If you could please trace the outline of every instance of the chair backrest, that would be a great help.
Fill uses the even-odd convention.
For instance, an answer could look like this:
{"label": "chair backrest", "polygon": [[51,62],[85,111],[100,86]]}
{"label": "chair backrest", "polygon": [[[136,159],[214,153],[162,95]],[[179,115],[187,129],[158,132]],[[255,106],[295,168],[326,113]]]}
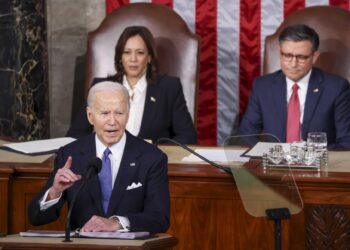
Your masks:
{"label": "chair backrest", "polygon": [[305,24],[316,30],[320,37],[320,45],[319,50],[321,54],[315,65],[327,72],[339,75],[345,77],[350,81],[350,12],[337,7],[325,6],[318,6],[316,7],[309,7],[294,13],[287,17],[274,34],[266,37],[265,43],[264,62],[264,74],[272,72],[280,68],[279,49],[278,37],[283,28],[289,25],[300,23]]}
{"label": "chair backrest", "polygon": [[166,74],[179,77],[182,83],[185,97],[189,111],[196,124],[196,101],[198,84],[199,62],[199,37],[190,31],[187,25],[181,17],[171,9],[165,6],[151,3],[134,3],[120,7],[108,15],[96,30],[88,34],[87,63],[87,68],[85,84],[85,97],[91,84],[92,79],[96,77],[105,77],[116,74],[114,66],[114,49],[120,35],[125,28],[129,26],[138,25],[146,26],[152,33],[155,39],[158,56],[158,61],[160,74]]}

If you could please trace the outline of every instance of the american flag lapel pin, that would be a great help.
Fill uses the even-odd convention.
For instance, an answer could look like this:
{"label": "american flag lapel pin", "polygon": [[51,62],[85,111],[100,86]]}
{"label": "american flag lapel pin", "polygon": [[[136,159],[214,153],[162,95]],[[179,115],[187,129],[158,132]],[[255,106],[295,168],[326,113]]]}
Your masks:
{"label": "american flag lapel pin", "polygon": [[319,89],[317,88],[312,91],[315,93],[319,92]]}
{"label": "american flag lapel pin", "polygon": [[151,102],[156,102],[156,100],[152,95],[150,98]]}

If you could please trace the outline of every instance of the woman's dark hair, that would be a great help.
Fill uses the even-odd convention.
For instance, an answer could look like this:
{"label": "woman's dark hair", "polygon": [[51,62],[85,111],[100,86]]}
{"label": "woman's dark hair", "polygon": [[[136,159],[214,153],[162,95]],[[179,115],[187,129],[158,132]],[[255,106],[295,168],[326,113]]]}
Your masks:
{"label": "woman's dark hair", "polygon": [[279,36],[279,42],[288,41],[297,42],[306,40],[311,42],[312,46],[313,52],[317,51],[319,46],[319,37],[316,31],[310,27],[304,24],[294,24],[296,25],[291,25],[284,28]]}
{"label": "woman's dark hair", "polygon": [[115,65],[115,68],[117,72],[112,78],[118,82],[122,83],[125,72],[122,63],[121,59],[124,51],[125,46],[129,38],[139,35],[143,40],[146,46],[151,59],[150,63],[147,66],[146,73],[146,77],[147,83],[154,83],[158,73],[157,54],[154,39],[152,33],[146,27],[142,26],[131,26],[126,28],[125,28],[120,37],[115,48],[115,57],[114,61]]}

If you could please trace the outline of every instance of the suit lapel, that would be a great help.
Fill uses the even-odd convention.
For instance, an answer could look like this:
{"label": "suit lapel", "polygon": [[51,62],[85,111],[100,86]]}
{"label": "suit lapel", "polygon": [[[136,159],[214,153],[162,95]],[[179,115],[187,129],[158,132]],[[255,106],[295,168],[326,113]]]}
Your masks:
{"label": "suit lapel", "polygon": [[140,131],[138,135],[139,137],[147,139],[151,139],[149,138],[145,138],[146,131],[151,131],[152,125],[153,127],[153,122],[155,118],[157,111],[157,104],[159,104],[160,96],[159,90],[158,89],[156,85],[157,83],[153,84],[147,84],[146,97],[144,110]]}
{"label": "suit lapel", "polygon": [[281,121],[277,124],[281,124],[281,133],[282,131],[281,137],[282,141],[286,136],[286,120],[287,106],[286,95],[287,91],[286,86],[286,79],[283,73],[280,71],[276,76],[276,80],[272,83],[272,87],[271,91],[273,100],[275,106],[273,108],[276,110],[277,118]]}
{"label": "suit lapel", "polygon": [[[81,167],[84,168],[83,174],[85,172],[87,164],[95,157],[96,157],[96,150],[95,133],[91,134],[87,139],[87,140],[84,144],[81,149]],[[88,191],[93,201],[93,204],[101,215],[104,214],[102,206],[100,186],[97,174],[96,176],[92,177],[88,185]]]}
{"label": "suit lapel", "polygon": [[140,153],[137,148],[134,144],[134,139],[130,133],[126,132],[127,138],[125,147],[117,176],[113,189],[108,209],[108,216],[112,215],[114,211],[116,211],[117,207],[119,203],[126,191],[127,186],[131,184],[133,176],[139,167],[139,162],[138,157]]}
{"label": "suit lapel", "polygon": [[322,80],[323,82],[323,77],[320,72],[315,69],[313,69],[310,77],[305,103],[304,114],[303,118],[302,131],[302,138],[306,140],[306,134],[309,129],[310,121],[311,121],[316,108],[323,91],[323,87]]}

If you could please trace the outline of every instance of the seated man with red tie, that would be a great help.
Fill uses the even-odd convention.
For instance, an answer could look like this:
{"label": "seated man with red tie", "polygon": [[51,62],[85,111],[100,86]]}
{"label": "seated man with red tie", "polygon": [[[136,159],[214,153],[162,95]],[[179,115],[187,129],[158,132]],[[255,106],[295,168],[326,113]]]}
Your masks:
{"label": "seated man with red tie", "polygon": [[167,156],[156,147],[132,135],[125,130],[129,115],[129,95],[127,90],[123,85],[113,82],[101,82],[90,89],[88,96],[87,116],[90,123],[94,126],[95,132],[85,136],[59,149],[55,161],[55,166],[46,184],[29,206],[28,216],[31,224],[36,225],[42,225],[58,219],[63,204],[67,201],[69,208],[75,195],[83,181],[81,177],[87,175],[91,159],[101,161],[95,157],[102,159],[102,168],[98,176],[92,176],[78,195],[72,208],[70,225],[72,229],[79,228],[83,231],[114,231],[118,230],[147,231],[151,233],[165,232],[169,226],[169,194],[167,172]]}
{"label": "seated man with red tie", "polygon": [[280,63],[281,69],[273,73],[257,78],[254,82],[252,91],[247,108],[241,122],[239,130],[240,135],[251,134],[268,133],[274,135],[282,142],[306,141],[308,132],[327,132],[328,148],[350,148],[350,86],[347,80],[339,76],[329,74],[313,66],[321,53],[318,51],[319,37],[315,30],[303,24],[297,24],[286,27],[279,35],[280,53]]}

